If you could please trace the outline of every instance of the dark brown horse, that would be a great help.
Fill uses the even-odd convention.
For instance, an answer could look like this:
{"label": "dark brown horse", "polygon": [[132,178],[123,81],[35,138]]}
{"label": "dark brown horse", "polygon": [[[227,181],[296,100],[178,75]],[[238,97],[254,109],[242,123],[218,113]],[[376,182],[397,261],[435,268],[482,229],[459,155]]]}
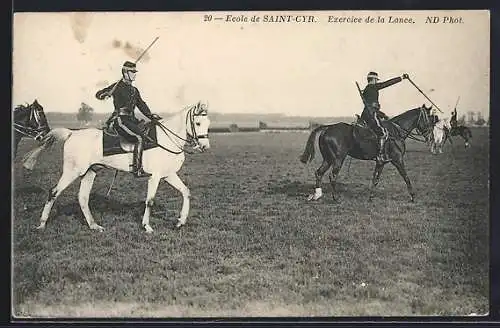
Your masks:
{"label": "dark brown horse", "polygon": [[34,139],[38,141],[50,131],[50,129],[43,108],[35,98],[33,104],[19,105],[15,108],[13,115],[14,143],[14,148],[13,157],[16,156],[18,144],[23,137],[26,137]]}
{"label": "dark brown horse", "polygon": [[455,126],[450,129],[452,130],[446,130],[445,139],[446,140],[442,143],[444,144],[448,139],[452,144],[452,136],[461,136],[464,140],[465,144],[465,148],[471,147],[470,146],[470,142],[472,138],[472,134],[470,129],[468,127],[460,125],[461,126]]}
{"label": "dark brown horse", "polygon": [[[378,145],[377,138],[371,130],[358,124],[349,124],[341,122],[336,124],[319,126],[310,133],[304,152],[300,158],[302,163],[306,163],[312,160],[315,154],[314,145],[316,136],[320,131],[319,146],[323,159],[321,166],[316,171],[316,186],[315,193],[309,196],[309,200],[317,200],[322,196],[321,183],[322,178],[331,166],[330,181],[332,188],[333,199],[335,200],[335,181],[347,155],[357,159],[366,160],[376,160]],[[415,128],[428,142],[432,128],[430,113],[432,107],[428,108],[423,104],[421,107],[412,109],[383,122],[389,133],[389,139],[386,143],[386,149],[391,163],[396,167],[406,184],[412,201],[415,195],[410,181],[406,172],[403,157],[406,151],[405,140]],[[374,189],[379,181],[385,162],[377,162],[374,170],[369,200],[372,200]]]}

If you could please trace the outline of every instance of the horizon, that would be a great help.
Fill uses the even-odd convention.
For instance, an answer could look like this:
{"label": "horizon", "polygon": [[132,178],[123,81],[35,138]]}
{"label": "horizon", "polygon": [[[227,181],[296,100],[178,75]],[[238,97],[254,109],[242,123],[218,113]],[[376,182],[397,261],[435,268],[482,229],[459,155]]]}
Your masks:
{"label": "horizon", "polygon": [[[239,116],[245,116],[243,115],[252,116],[269,116],[278,118],[282,117],[299,118],[337,118],[342,118],[351,117],[351,115],[325,115],[327,116],[313,115],[309,115],[274,113],[243,112],[222,112],[210,111],[210,115],[221,115],[232,116],[230,115]],[[478,110],[461,110],[463,111],[457,110],[457,117],[460,117],[462,115],[467,116],[468,113],[471,112],[475,114],[480,113],[482,114],[482,112]],[[73,112],[47,111],[44,110],[45,113],[54,114],[74,115],[76,116],[78,112],[78,109]],[[92,114],[102,116],[111,116],[111,111],[110,113],[102,112],[95,112],[95,110]],[[163,111],[159,111],[156,113],[163,114],[169,114],[172,112]],[[396,116],[400,114],[398,114],[390,116]],[[353,114],[354,117],[357,114]]]}
{"label": "horizon", "polygon": [[[111,101],[99,101],[94,98],[95,92],[118,79],[122,62],[134,59],[157,36],[161,37],[138,64],[136,85],[153,112],[168,113],[200,100],[209,102],[209,108],[218,113],[263,114],[309,117],[350,117],[361,113],[363,106],[355,82],[364,88],[366,74],[373,70],[378,71],[382,81],[406,73],[448,116],[460,95],[459,111],[480,111],[484,117],[489,116],[489,71],[490,41],[489,11],[457,11],[453,14],[464,16],[465,23],[456,25],[427,25],[422,22],[424,16],[441,15],[446,11],[398,11],[399,16],[414,17],[420,23],[367,25],[329,24],[323,20],[330,15],[390,15],[393,11],[306,11],[323,19],[319,24],[284,24],[208,23],[201,21],[204,13],[190,12],[148,13],[15,13],[13,25],[13,104],[39,100],[47,112],[76,112],[81,102],[85,102],[100,114],[110,113],[114,110]],[[430,103],[406,80],[382,91],[380,97],[383,111],[391,117],[408,109]],[[258,12],[243,12],[248,16]],[[226,12],[237,15],[242,12]]]}

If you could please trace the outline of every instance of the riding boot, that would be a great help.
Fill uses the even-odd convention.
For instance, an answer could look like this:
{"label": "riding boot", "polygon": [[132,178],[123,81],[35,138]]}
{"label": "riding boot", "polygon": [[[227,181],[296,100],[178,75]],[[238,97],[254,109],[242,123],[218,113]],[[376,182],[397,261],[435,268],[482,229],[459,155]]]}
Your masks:
{"label": "riding boot", "polygon": [[383,162],[388,160],[388,157],[385,150],[385,145],[386,141],[385,137],[383,137],[379,139],[379,152],[377,158],[377,160]]}
{"label": "riding boot", "polygon": [[142,141],[140,141],[135,144],[133,156],[133,172],[136,177],[149,177],[152,175],[143,171],[142,165],[142,161],[143,145]]}

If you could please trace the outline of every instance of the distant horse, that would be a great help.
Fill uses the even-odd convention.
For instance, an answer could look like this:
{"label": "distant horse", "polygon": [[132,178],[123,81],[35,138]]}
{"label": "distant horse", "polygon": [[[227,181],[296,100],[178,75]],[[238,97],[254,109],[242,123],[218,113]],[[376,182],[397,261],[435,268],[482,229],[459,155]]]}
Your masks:
{"label": "distant horse", "polygon": [[50,129],[42,105],[41,106],[35,98],[33,104],[19,105],[14,108],[13,118],[14,140],[14,147],[13,158],[16,156],[19,143],[24,136],[38,141],[50,131]]}
{"label": "distant horse", "polygon": [[435,123],[432,134],[433,136],[431,143],[431,152],[436,155],[436,152],[442,153],[442,148],[444,144],[446,136],[446,129],[451,129],[451,125],[448,119],[444,118],[445,119],[440,119]]}
{"label": "distant horse", "polygon": [[463,138],[465,143],[465,148],[471,147],[470,146],[470,142],[472,138],[472,134],[470,129],[468,127],[464,126],[455,126],[450,129],[446,131],[445,137],[445,141],[448,140],[452,143],[452,136],[459,136]]}
{"label": "distant horse", "polygon": [[[89,196],[98,168],[106,167],[129,172],[132,161],[132,153],[133,145],[121,137],[96,128],[88,128],[77,130],[72,130],[64,128],[57,128],[48,133],[43,139],[41,146],[33,150],[24,162],[26,168],[32,169],[40,152],[56,141],[64,141],[63,164],[63,172],[57,185],[50,190],[48,199],[44,207],[37,229],[44,229],[53,205],[58,196],[77,178],[81,177],[80,189],[78,196],[80,206],[90,229],[104,231],[103,227],[95,222],[88,205]],[[148,179],[148,186],[142,225],[148,234],[153,231],[149,223],[151,209],[160,180],[163,179],[179,191],[184,197],[177,228],[185,224],[189,213],[189,190],[179,177],[177,173],[183,165],[185,158],[185,147],[187,143],[200,152],[210,148],[208,133],[210,122],[206,105],[199,103],[188,107],[174,114],[167,119],[149,122],[152,126],[146,138],[149,142],[144,145],[143,166],[145,171],[153,174]]]}
{"label": "distant horse", "polygon": [[[321,166],[316,171],[316,184],[315,193],[309,196],[308,200],[316,200],[322,197],[321,181],[323,176],[329,168],[333,166],[330,175],[330,181],[332,188],[332,195],[335,202],[335,183],[339,172],[347,155],[357,159],[366,160],[375,160],[378,152],[378,139],[369,128],[356,124],[340,123],[320,126],[313,130],[308,138],[304,152],[300,157],[301,163],[306,163],[312,160],[315,153],[314,146],[316,134],[321,131],[319,138],[319,146],[323,159]],[[386,150],[392,164],[396,167],[406,184],[412,201],[414,201],[414,194],[411,183],[406,172],[403,158],[406,149],[405,140],[416,127],[428,142],[432,127],[429,117],[431,108],[421,107],[415,108],[407,111],[382,123],[389,133],[389,139],[386,143]],[[372,200],[374,189],[378,183],[385,163],[377,162],[374,170],[369,200]]]}

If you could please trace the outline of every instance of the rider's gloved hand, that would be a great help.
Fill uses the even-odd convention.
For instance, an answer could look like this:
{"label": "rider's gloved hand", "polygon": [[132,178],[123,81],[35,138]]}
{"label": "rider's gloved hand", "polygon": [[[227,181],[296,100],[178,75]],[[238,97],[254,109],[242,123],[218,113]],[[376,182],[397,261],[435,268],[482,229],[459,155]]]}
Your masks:
{"label": "rider's gloved hand", "polygon": [[110,96],[110,94],[106,93],[104,93],[100,95],[97,97],[99,100],[105,100],[109,98]]}
{"label": "rider's gloved hand", "polygon": [[152,120],[159,120],[162,118],[158,115],[156,114],[150,114],[148,118]]}

